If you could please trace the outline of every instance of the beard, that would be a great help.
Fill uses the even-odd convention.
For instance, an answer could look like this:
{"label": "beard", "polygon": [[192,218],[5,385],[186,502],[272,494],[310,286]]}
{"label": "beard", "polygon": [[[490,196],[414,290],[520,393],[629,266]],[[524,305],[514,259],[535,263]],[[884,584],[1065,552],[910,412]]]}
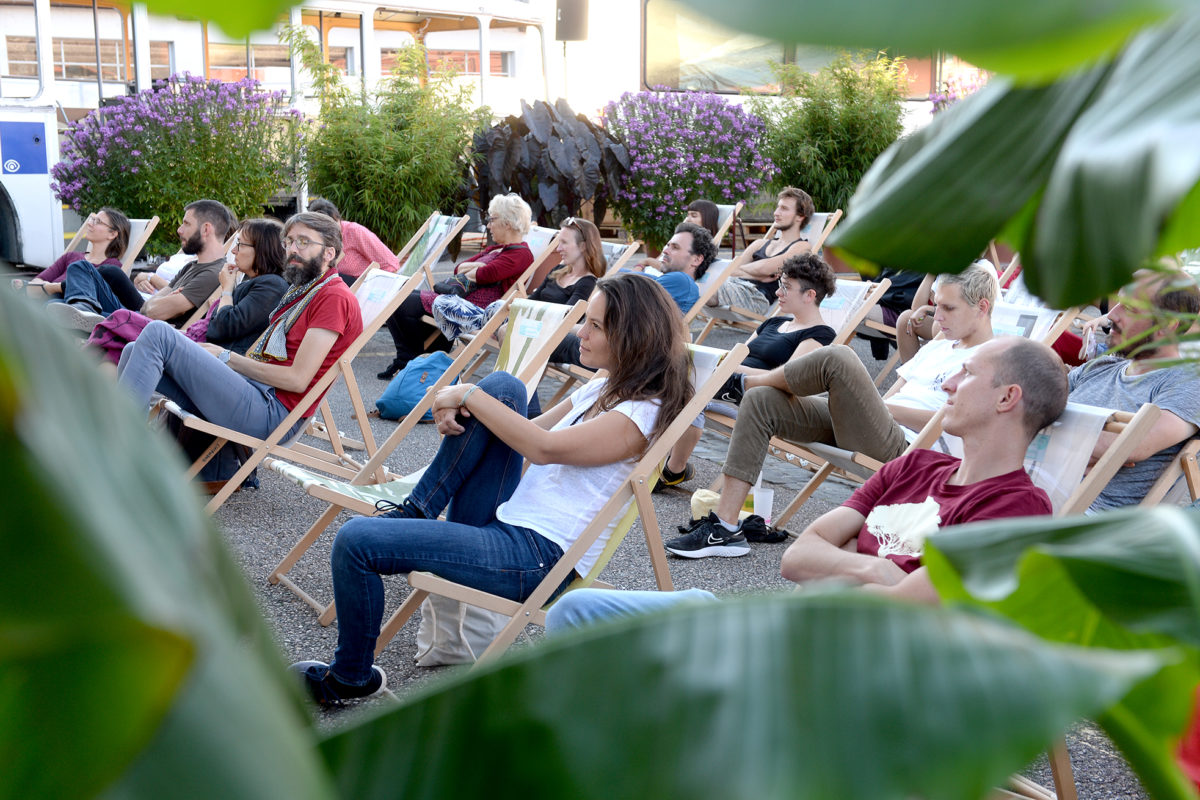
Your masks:
{"label": "beard", "polygon": [[195,255],[202,250],[203,245],[199,231],[195,231],[187,240],[181,240],[181,248],[182,252],[188,255]]}
{"label": "beard", "polygon": [[294,256],[288,260],[283,272],[283,276],[292,286],[300,286],[310,282],[320,276],[326,270],[321,256],[305,259],[298,256]]}

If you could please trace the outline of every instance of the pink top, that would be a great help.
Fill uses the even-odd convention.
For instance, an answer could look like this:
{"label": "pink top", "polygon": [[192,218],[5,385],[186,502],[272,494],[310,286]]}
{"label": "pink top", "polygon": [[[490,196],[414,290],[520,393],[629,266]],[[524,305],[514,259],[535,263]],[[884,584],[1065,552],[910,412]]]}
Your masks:
{"label": "pink top", "polygon": [[[68,265],[77,261],[86,260],[86,252],[68,251],[62,255],[48,267],[36,275],[35,279],[50,283],[60,283],[65,276]],[[95,266],[114,266],[121,267],[121,259],[109,257]]]}
{"label": "pink top", "polygon": [[396,255],[371,231],[358,223],[341,221],[344,256],[337,266],[339,274],[356,279],[374,262],[386,271],[395,272],[399,270],[399,263]]}

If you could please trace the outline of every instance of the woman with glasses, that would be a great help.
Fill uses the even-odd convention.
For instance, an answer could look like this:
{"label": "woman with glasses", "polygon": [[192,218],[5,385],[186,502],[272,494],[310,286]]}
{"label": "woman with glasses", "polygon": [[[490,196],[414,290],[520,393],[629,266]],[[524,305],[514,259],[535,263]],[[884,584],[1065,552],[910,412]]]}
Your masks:
{"label": "woman with glasses", "polygon": [[21,279],[13,279],[12,284],[14,289],[25,288],[31,297],[46,299],[63,296],[62,284],[69,264],[85,260],[96,266],[109,266],[122,267],[121,259],[129,243],[131,226],[128,218],[121,212],[113,208],[106,207],[88,217],[83,226],[83,231],[87,246],[86,254],[70,250],[58,258],[54,263],[27,282]]}
{"label": "woman with glasses", "polygon": [[[607,267],[603,254],[599,231],[593,223],[583,219],[569,217],[564,221],[557,251],[561,259],[560,263],[530,295],[530,299],[550,303],[572,305],[579,300],[587,300],[595,287],[597,280],[605,274]],[[466,299],[453,295],[440,295],[433,301],[432,316],[446,340],[452,341],[462,335],[478,332],[503,305],[503,301],[497,300],[482,309]],[[502,330],[498,335],[503,339]]]}
{"label": "woman with glasses", "polygon": [[[531,209],[525,201],[515,194],[493,196],[489,204],[486,227],[493,243],[485,248],[477,255],[455,267],[453,280],[439,283],[439,288],[459,291],[468,302],[481,309],[504,295],[533,261],[533,254],[523,240],[531,226]],[[421,317],[432,313],[434,300],[440,295],[436,291],[424,290],[407,297],[387,321],[387,327],[397,348],[397,354],[390,366],[377,375],[380,380],[390,380],[412,359],[426,351],[425,343],[432,334],[438,337],[431,345],[432,349],[448,350],[451,343]]]}
{"label": "woman with glasses", "polygon": [[[784,263],[777,291],[780,313],[765,320],[747,342],[749,351],[738,372],[733,374],[718,392],[715,399],[720,402],[739,404],[744,393],[744,380],[747,375],[763,374],[793,359],[833,342],[836,332],[824,322],[819,309],[822,300],[836,291],[836,277],[831,267],[816,254],[806,253],[787,259]],[[693,426],[681,437],[664,466],[659,486],[677,486],[695,475],[689,460],[703,429]]]}

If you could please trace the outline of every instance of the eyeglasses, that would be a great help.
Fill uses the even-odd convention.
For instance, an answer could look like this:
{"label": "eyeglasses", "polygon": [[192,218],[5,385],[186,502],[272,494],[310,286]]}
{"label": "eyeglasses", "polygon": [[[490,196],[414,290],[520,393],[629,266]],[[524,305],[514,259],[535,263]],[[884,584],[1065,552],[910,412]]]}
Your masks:
{"label": "eyeglasses", "polygon": [[98,217],[94,217],[90,219],[90,224],[100,225],[111,230],[116,230],[116,227],[109,223],[103,220]]}
{"label": "eyeglasses", "polygon": [[[783,295],[787,294],[791,291],[783,278],[780,278],[777,286],[777,295]],[[803,285],[804,284],[797,282],[797,291],[802,294],[806,291],[812,289],[812,287]]]}
{"label": "eyeglasses", "polygon": [[564,228],[569,227],[573,227],[581,232],[578,219],[574,217],[568,217],[563,221],[562,226]]}
{"label": "eyeglasses", "polygon": [[236,252],[244,247],[254,249],[254,245],[250,243],[246,242],[239,241],[232,246],[232,251]]}
{"label": "eyeglasses", "polygon": [[303,236],[299,237],[283,237],[282,244],[285,250],[290,249],[294,246],[298,250],[305,250],[315,244],[324,246],[324,242],[313,240]]}

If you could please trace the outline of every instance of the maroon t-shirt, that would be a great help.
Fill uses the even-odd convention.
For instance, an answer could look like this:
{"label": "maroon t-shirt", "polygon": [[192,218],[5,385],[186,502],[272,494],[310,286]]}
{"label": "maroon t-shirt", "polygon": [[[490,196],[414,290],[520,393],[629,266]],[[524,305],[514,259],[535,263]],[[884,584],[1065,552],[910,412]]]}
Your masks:
{"label": "maroon t-shirt", "polygon": [[931,450],[917,450],[886,464],[843,504],[867,517],[857,538],[857,550],[860,554],[885,556],[909,573],[919,568],[925,537],[940,528],[990,519],[1051,514],[1052,506],[1048,495],[1034,484],[1023,469],[967,485],[951,485],[947,483],[961,463],[957,458]]}
{"label": "maroon t-shirt", "polygon": [[[287,360],[271,362],[290,367],[307,332],[314,328],[329,330],[338,334],[338,338],[329,351],[304,392],[292,392],[276,389],[276,397],[282,405],[290,411],[294,409],[308,392],[355,341],[363,330],[360,308],[356,297],[343,281],[335,280],[323,286],[310,301],[286,335]],[[313,416],[323,395],[304,411],[304,417]],[[294,303],[271,315],[272,320],[286,312]]]}

